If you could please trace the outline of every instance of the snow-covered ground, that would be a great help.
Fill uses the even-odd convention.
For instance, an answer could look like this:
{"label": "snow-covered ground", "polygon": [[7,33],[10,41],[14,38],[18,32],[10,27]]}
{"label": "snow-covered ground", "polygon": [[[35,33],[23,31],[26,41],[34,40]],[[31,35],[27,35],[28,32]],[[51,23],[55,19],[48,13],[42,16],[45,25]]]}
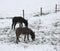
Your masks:
{"label": "snow-covered ground", "polygon": [[31,41],[31,38],[30,41],[26,41],[26,42],[23,41],[23,37],[21,34],[22,37],[20,37],[21,43],[20,41],[17,45],[15,42],[16,42],[15,31],[13,30],[11,30],[12,19],[0,19],[0,50],[3,51],[14,51],[12,50],[17,51],[21,51],[19,50],[26,51],[60,51],[60,12],[56,12],[58,13],[52,13],[48,15],[44,15],[39,17],[30,17],[32,18],[29,17],[28,21],[29,25],[29,29],[30,27],[35,33],[35,37],[36,35],[35,41]]}
{"label": "snow-covered ground", "polygon": [[[35,41],[32,41],[30,37],[30,41],[25,40],[27,41],[25,42],[23,41],[23,37],[21,34],[20,40],[22,41],[20,42],[17,44],[16,45],[16,40],[15,31],[11,29],[12,19],[4,19],[0,19],[0,51],[60,51],[60,12],[54,13],[55,11],[55,7],[56,3],[58,5],[60,5],[60,0],[0,0],[0,18],[4,18],[8,17],[9,18],[9,17],[18,16],[22,16],[23,13],[22,12],[23,8],[25,11],[25,19],[27,19],[29,24],[28,23],[28,27],[32,29],[35,33],[36,39],[35,37]],[[47,15],[45,15],[33,17],[35,14],[40,14],[40,10],[41,6],[43,9],[43,13],[51,13]],[[18,23],[16,27],[17,29],[18,25]],[[58,7],[59,9],[60,7],[60,6]]]}

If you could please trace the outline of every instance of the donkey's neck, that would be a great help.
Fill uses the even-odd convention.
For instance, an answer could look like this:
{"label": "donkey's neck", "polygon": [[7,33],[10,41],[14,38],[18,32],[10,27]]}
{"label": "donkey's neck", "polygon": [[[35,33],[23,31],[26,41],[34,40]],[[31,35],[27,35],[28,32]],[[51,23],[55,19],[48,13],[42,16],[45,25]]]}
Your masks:
{"label": "donkey's neck", "polygon": [[30,34],[32,37],[34,33],[33,32],[32,30],[30,33]]}

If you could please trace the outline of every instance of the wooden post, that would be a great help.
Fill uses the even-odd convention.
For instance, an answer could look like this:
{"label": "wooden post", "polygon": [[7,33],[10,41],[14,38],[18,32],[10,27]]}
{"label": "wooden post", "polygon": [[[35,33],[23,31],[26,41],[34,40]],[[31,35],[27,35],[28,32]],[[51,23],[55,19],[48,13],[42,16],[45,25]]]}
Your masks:
{"label": "wooden post", "polygon": [[40,14],[42,17],[42,8],[40,8]]}
{"label": "wooden post", "polygon": [[24,9],[23,11],[23,19],[24,17]]}
{"label": "wooden post", "polygon": [[57,12],[57,3],[55,6],[55,12]]}

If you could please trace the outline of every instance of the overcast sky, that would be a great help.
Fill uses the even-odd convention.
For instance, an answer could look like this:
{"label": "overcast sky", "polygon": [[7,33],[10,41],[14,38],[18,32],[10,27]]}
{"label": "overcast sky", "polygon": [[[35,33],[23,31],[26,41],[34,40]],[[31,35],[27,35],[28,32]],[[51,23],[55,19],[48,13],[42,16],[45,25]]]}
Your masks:
{"label": "overcast sky", "polygon": [[32,9],[36,9],[41,7],[45,7],[55,5],[56,3],[60,3],[60,0],[0,0],[0,14],[6,13],[10,13],[14,12],[25,9],[27,10]]}

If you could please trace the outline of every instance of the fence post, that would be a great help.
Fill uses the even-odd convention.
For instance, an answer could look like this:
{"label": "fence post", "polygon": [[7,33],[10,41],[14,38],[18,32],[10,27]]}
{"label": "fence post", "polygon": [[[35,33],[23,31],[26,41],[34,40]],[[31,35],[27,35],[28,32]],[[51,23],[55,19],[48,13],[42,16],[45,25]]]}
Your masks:
{"label": "fence post", "polygon": [[[20,22],[19,27],[23,27],[23,23],[22,25]],[[24,17],[24,10],[22,10],[23,14],[23,19]]]}
{"label": "fence post", "polygon": [[23,11],[23,19],[24,17],[24,9]]}
{"label": "fence post", "polygon": [[57,11],[57,3],[55,6],[55,14]]}
{"label": "fence post", "polygon": [[42,17],[42,8],[40,8],[40,14]]}

